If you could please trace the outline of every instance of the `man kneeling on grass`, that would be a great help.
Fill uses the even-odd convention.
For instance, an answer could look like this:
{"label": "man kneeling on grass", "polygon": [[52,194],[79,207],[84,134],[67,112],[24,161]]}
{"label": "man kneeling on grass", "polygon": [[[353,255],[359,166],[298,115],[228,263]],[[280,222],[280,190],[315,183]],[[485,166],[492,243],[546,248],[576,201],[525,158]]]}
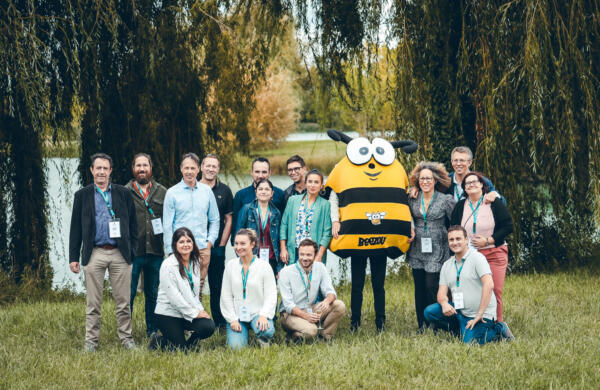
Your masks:
{"label": "man kneeling on grass", "polygon": [[[318,244],[310,239],[305,239],[300,242],[298,250],[298,260],[295,264],[286,266],[279,274],[279,286],[281,297],[281,325],[295,341],[302,341],[308,339],[313,339],[319,335],[328,342],[333,336],[340,321],[345,313],[345,304],[337,298],[330,276],[323,262],[315,262],[315,256],[318,250]],[[319,293],[326,298],[317,304]]]}
{"label": "man kneeling on grass", "polygon": [[[465,343],[476,341],[480,344],[504,339],[512,341],[514,337],[506,323],[500,321],[496,322],[496,299],[493,292],[493,283],[491,269],[485,257],[476,250],[468,246],[467,232],[463,227],[454,225],[448,229],[448,238],[450,249],[456,254],[446,261],[442,267],[440,274],[437,303],[428,306],[424,312],[425,320],[437,327],[460,336]],[[447,289],[451,290],[453,302],[449,302]]]}

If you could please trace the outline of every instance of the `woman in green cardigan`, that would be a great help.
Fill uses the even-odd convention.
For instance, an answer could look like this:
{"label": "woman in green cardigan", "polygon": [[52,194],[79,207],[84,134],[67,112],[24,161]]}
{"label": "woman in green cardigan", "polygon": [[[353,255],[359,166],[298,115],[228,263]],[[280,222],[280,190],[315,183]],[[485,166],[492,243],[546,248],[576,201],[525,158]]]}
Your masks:
{"label": "woman in green cardigan", "polygon": [[315,169],[306,174],[306,193],[289,197],[280,225],[280,245],[281,251],[280,256],[283,263],[288,264],[294,264],[297,260],[297,249],[302,239],[309,238],[320,245],[315,260],[325,263],[327,250],[331,237],[331,228],[330,205],[327,200],[319,196],[324,181],[323,174]]}

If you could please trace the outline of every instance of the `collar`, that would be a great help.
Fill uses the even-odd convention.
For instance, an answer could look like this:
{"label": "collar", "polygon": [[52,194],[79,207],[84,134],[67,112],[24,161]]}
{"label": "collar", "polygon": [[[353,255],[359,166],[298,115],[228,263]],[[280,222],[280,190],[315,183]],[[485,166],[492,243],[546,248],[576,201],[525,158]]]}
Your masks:
{"label": "collar", "polygon": [[[189,187],[185,182],[183,178],[182,179],[180,183],[183,185],[184,188],[193,189]],[[197,179],[195,185],[193,188],[194,189],[198,189],[199,185],[198,187],[199,182]]]}

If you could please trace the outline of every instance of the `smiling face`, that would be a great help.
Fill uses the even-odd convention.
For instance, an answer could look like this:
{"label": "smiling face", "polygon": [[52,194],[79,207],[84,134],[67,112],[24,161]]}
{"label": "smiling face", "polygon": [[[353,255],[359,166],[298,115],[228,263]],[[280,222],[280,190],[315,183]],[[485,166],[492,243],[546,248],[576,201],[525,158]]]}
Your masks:
{"label": "smiling face", "polygon": [[318,195],[322,188],[323,183],[322,182],[321,177],[317,174],[311,174],[307,176],[306,181],[306,187],[308,194],[313,195]]}
{"label": "smiling face", "polygon": [[479,179],[476,175],[471,174],[464,178],[465,189],[466,193],[472,198],[477,199],[481,197],[483,192],[483,185]]}
{"label": "smiling face", "polygon": [[180,169],[184,180],[186,184],[191,185],[195,184],[199,171],[199,166],[192,158],[187,158],[182,161]]}
{"label": "smiling face", "polygon": [[425,168],[426,169],[422,169],[419,173],[419,186],[421,190],[425,193],[429,193],[434,190],[435,184],[435,180],[433,176],[433,172],[429,169]]}
{"label": "smiling face", "polygon": [[215,158],[210,157],[206,157],[203,161],[200,168],[202,175],[203,179],[207,180],[207,181],[211,182],[215,180],[220,170],[220,166],[219,161]]}
{"label": "smiling face", "polygon": [[306,166],[302,166],[300,162],[297,161],[293,161],[287,165],[287,169],[288,175],[293,181],[296,184],[301,183],[306,173]]}
{"label": "smiling face", "polygon": [[133,174],[136,181],[140,184],[147,184],[151,180],[152,174],[152,168],[149,161],[147,157],[143,156],[139,156],[134,163],[133,170]]}
{"label": "smiling face", "polygon": [[176,244],[176,250],[182,257],[187,259],[191,253],[193,249],[193,243],[192,239],[188,236],[184,235],[179,238],[179,239]]}
{"label": "smiling face", "polygon": [[298,261],[303,269],[309,271],[312,266],[315,260],[315,255],[316,255],[314,247],[311,245],[303,245],[298,248]]}
{"label": "smiling face", "polygon": [[273,195],[273,191],[267,182],[261,182],[256,188],[256,195],[257,199],[261,202],[266,202],[270,201]]}
{"label": "smiling face", "polygon": [[93,178],[94,182],[98,187],[102,187],[108,185],[109,181],[110,175],[112,171],[109,160],[100,158],[96,158],[93,163],[92,167],[90,168]]}
{"label": "smiling face", "polygon": [[448,233],[448,241],[450,249],[456,254],[464,254],[468,247],[468,240],[463,231],[461,230],[455,230]]}
{"label": "smiling face", "polygon": [[238,234],[235,238],[234,245],[234,249],[237,255],[241,258],[246,258],[253,255],[253,251],[254,245],[248,236],[244,234]]}
{"label": "smiling face", "polygon": [[456,174],[460,176],[464,175],[470,171],[470,166],[472,165],[472,161],[467,153],[458,152],[454,152],[451,157],[451,161],[453,169],[454,169]]}

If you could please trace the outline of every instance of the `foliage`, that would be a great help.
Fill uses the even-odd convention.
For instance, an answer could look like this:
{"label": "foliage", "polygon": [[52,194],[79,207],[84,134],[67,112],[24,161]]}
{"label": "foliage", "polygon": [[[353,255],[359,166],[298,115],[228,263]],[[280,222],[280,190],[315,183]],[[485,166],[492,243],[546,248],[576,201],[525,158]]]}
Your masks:
{"label": "foliage", "polygon": [[[491,178],[507,200],[517,230],[509,237],[514,269],[550,269],[571,263],[583,263],[599,245],[600,203],[600,109],[598,105],[600,86],[600,7],[597,1],[541,2],[533,0],[448,2],[439,0],[378,2],[337,0],[324,7],[315,1],[303,8],[295,1],[301,31],[305,34],[318,71],[318,107],[329,107],[332,100],[339,97],[346,105],[345,111],[372,117],[381,104],[369,108],[368,86],[380,84],[381,72],[369,71],[383,64],[390,69],[390,83],[382,101],[391,105],[398,138],[411,138],[419,143],[420,149],[413,157],[399,156],[406,167],[421,159],[441,161],[449,166],[451,148],[463,144],[476,150],[475,168]],[[315,21],[310,21],[310,6],[318,9]],[[388,48],[387,55],[381,56],[375,48]],[[331,6],[339,9],[335,14],[328,11]],[[327,127],[329,119],[319,119]],[[369,122],[364,128],[375,128]]]}
{"label": "foliage", "polygon": [[[118,342],[113,299],[107,293],[102,305],[103,318],[98,352],[94,354],[83,353],[85,298],[27,304],[22,303],[0,308],[1,376],[5,388],[197,388],[255,388],[269,386],[284,388],[480,388],[484,382],[489,388],[596,388],[600,387],[599,354],[597,297],[589,292],[596,288],[599,276],[586,271],[552,274],[512,275],[507,279],[504,292],[506,320],[517,338],[516,342],[491,344],[482,347],[465,345],[441,332],[437,336],[431,331],[417,334],[411,279],[407,276],[389,276],[386,282],[388,326],[386,333],[379,335],[375,332],[371,285],[367,279],[363,307],[363,325],[355,335],[349,331],[349,315],[343,318],[333,342],[290,346],[285,344],[283,331],[277,321],[274,344],[265,349],[251,348],[233,353],[226,348],[224,332],[202,341],[199,353],[159,353],[146,351],[145,331],[142,293],[135,301],[133,324],[134,339],[143,347],[135,352],[124,351]],[[349,310],[350,285],[337,290]]]}

